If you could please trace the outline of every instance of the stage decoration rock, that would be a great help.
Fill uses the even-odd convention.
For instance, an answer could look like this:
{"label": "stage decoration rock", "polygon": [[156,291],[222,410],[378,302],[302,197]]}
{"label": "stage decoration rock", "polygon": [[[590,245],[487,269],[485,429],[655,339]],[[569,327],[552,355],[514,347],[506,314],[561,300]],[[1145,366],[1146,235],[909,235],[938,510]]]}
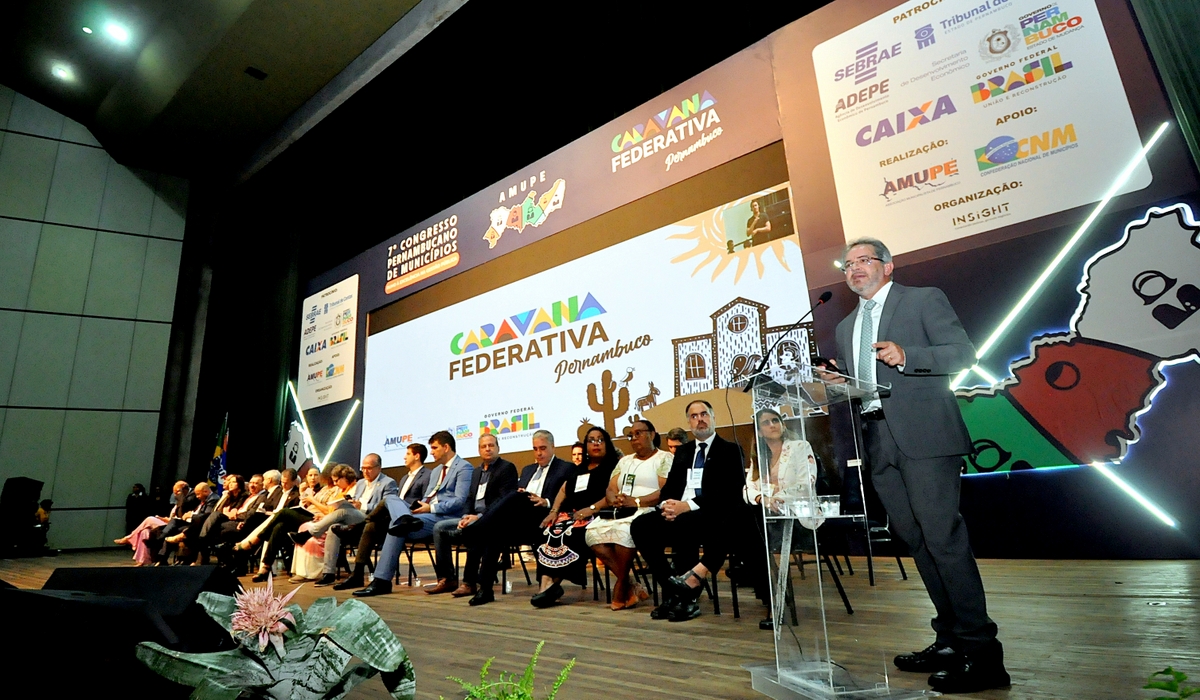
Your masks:
{"label": "stage decoration rock", "polygon": [[174,682],[195,688],[192,700],[234,700],[238,698],[331,700],[344,697],[352,688],[378,674],[393,699],[412,700],[415,696],[414,669],[401,643],[374,610],[353,598],[339,606],[336,597],[316,599],[306,612],[289,601],[296,591],[276,597],[269,578],[266,587],[244,591],[233,597],[203,591],[197,601],[238,643],[238,649],[211,653],[186,653],[171,650],[152,642],[139,643],[136,657],[153,671]]}

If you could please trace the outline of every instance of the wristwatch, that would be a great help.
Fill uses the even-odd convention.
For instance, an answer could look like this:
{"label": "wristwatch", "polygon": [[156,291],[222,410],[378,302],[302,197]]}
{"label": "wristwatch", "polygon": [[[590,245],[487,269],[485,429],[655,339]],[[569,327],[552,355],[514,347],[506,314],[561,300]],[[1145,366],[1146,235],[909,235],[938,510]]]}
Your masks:
{"label": "wristwatch", "polygon": [[635,500],[636,507],[640,508],[641,507],[640,502],[640,497],[637,497],[633,500]]}

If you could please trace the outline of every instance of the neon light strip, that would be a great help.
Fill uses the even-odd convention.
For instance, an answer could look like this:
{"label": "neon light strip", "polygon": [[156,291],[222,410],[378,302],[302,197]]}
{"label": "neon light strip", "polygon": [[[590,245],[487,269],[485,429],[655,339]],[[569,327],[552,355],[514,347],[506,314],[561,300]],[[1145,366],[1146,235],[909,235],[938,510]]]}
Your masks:
{"label": "neon light strip", "polygon": [[351,410],[346,417],[325,457],[317,466],[319,469],[323,469],[332,455],[344,434],[353,416],[357,410],[361,402],[356,398]]}
{"label": "neon light strip", "polygon": [[[1118,192],[1127,182],[1137,168],[1160,138],[1170,126],[1170,122],[1163,122],[1120,174],[1087,218],[985,342],[977,351],[976,358],[981,359],[999,340],[1011,325],[1025,309],[1048,280],[1062,263]],[[951,390],[957,389],[973,369],[978,370],[978,365],[959,373],[951,384]]]}
{"label": "neon light strip", "polygon": [[980,365],[976,364],[970,369],[977,373],[980,377],[989,382],[989,384],[993,386],[999,382],[999,380],[982,368]]}
{"label": "neon light strip", "polygon": [[293,383],[289,379],[288,386],[295,407],[299,415],[303,428],[305,441],[311,452],[312,457],[316,458],[319,454],[312,440],[310,432]]}
{"label": "neon light strip", "polygon": [[1173,528],[1177,527],[1176,522],[1156,505],[1150,501],[1112,471],[1107,465],[1094,461],[1091,465],[1093,467],[1166,525]]}

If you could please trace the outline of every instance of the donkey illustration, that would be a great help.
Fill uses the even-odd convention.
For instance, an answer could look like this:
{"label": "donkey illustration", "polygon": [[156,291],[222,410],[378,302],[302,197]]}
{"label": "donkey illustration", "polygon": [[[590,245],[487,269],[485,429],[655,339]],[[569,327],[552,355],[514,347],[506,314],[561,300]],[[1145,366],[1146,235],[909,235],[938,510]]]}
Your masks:
{"label": "donkey illustration", "polygon": [[649,382],[649,393],[642,397],[637,398],[635,402],[635,408],[640,413],[644,413],[647,409],[655,407],[657,403],[656,397],[662,393],[654,386],[653,382]]}

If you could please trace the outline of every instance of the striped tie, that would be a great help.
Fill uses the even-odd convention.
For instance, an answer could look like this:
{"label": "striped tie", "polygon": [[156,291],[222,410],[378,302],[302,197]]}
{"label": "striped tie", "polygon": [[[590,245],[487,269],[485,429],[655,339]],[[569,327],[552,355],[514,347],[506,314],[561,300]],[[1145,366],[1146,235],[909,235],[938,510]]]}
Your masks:
{"label": "striped tie", "polygon": [[[874,342],[874,332],[872,311],[878,304],[873,300],[868,300],[864,303],[861,318],[861,325],[859,351],[857,366],[857,378],[863,382],[874,383],[874,363],[876,354],[871,346]],[[863,399],[865,403],[875,398],[871,396]]]}

